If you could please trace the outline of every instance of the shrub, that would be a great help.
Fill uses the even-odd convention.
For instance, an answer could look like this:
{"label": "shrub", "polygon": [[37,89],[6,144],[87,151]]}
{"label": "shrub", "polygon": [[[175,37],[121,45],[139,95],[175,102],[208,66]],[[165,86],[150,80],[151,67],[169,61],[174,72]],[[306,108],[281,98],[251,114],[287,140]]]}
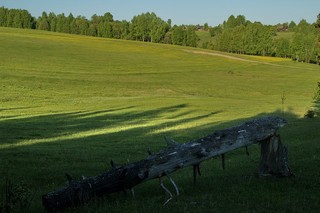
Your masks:
{"label": "shrub", "polygon": [[320,117],[320,82],[318,82],[317,89],[314,95],[313,102],[313,106],[307,110],[307,111],[304,116],[308,118]]}

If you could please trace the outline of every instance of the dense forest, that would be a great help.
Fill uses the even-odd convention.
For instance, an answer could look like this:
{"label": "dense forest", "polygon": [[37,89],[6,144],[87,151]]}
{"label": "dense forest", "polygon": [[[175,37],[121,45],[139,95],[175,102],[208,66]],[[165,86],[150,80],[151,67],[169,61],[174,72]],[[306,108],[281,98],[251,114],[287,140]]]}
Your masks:
{"label": "dense forest", "polygon": [[[213,38],[211,42],[206,42],[201,46],[205,48],[229,52],[243,54],[284,57],[299,61],[311,63],[320,63],[320,14],[318,15],[315,23],[310,24],[306,20],[302,20],[297,24],[293,22],[281,24],[275,26],[265,25],[259,22],[252,22],[248,20],[242,14],[236,17],[232,15],[223,23],[217,26],[212,27],[207,24],[195,26],[191,25],[172,26],[171,20],[164,21],[154,13],[143,13],[133,17],[131,21],[122,21],[114,20],[112,14],[108,12],[101,16],[94,14],[89,21],[85,16],[74,17],[71,12],[67,17],[64,13],[56,15],[53,11],[49,13],[43,12],[41,16],[37,18],[33,17],[27,10],[15,9],[8,9],[0,6],[0,26],[4,27],[25,28],[75,34],[118,39],[122,39],[187,46],[196,47],[199,39],[196,33],[197,30],[208,31]],[[291,32],[289,36],[277,36],[278,31],[285,32]]]}
{"label": "dense forest", "polygon": [[133,17],[130,22],[124,20],[122,21],[114,20],[112,14],[108,12],[103,15],[104,16],[93,15],[90,20],[83,16],[74,17],[71,12],[67,17],[63,13],[57,15],[51,12],[48,14],[44,11],[41,16],[42,17],[34,18],[27,10],[9,9],[0,6],[0,26],[5,27],[26,28],[58,32],[92,36],[110,38],[134,40],[140,41],[171,44],[196,47],[198,37],[197,37],[194,26],[171,26],[171,20],[164,21],[154,13],[144,13]]}
{"label": "dense forest", "polygon": [[[306,20],[302,20],[297,24],[292,21],[289,23],[279,24],[275,26],[265,25],[258,22],[251,23],[250,21],[246,20],[244,16],[240,16],[234,17],[232,14],[223,24],[216,27],[210,28],[210,34],[216,38],[214,43],[208,44],[213,49],[230,52],[244,54],[268,56],[273,56],[291,58],[294,60],[312,63],[319,63],[320,48],[319,44],[320,38],[320,15],[319,13],[317,22],[313,24],[309,24]],[[288,32],[288,36],[278,36],[278,32]]]}

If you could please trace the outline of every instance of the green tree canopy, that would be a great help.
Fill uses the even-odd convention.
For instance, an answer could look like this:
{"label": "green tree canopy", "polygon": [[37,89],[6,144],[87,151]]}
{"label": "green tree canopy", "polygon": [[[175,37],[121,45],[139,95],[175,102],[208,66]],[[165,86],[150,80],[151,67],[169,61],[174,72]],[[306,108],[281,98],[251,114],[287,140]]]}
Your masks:
{"label": "green tree canopy", "polygon": [[48,16],[46,12],[43,12],[41,17],[38,18],[37,23],[37,29],[42,30],[50,31],[48,30],[52,29],[50,27],[50,25]]}
{"label": "green tree canopy", "polygon": [[173,28],[172,33],[172,37],[171,35],[172,40],[172,44],[177,45],[184,45],[185,39],[185,31],[183,27],[181,26],[176,26],[176,24]]}
{"label": "green tree canopy", "polygon": [[317,16],[316,27],[319,28],[320,28],[320,12]]}
{"label": "green tree canopy", "polygon": [[188,26],[186,30],[186,38],[185,42],[186,46],[194,47],[198,46],[197,45],[198,38],[195,32],[195,27],[193,26]]}
{"label": "green tree canopy", "polygon": [[171,21],[165,22],[154,13],[143,13],[141,14],[133,17],[131,21],[130,28],[130,33],[131,39],[143,41],[154,42],[163,42],[166,34],[170,28]]}
{"label": "green tree canopy", "polygon": [[316,28],[305,20],[304,19],[299,22],[295,29],[295,32],[292,43],[292,57],[293,59],[298,61],[318,63],[319,58],[318,57],[319,53],[318,40],[318,34]]}
{"label": "green tree canopy", "polygon": [[291,21],[288,26],[289,31],[294,31],[295,27],[296,27],[296,23],[293,21]]}

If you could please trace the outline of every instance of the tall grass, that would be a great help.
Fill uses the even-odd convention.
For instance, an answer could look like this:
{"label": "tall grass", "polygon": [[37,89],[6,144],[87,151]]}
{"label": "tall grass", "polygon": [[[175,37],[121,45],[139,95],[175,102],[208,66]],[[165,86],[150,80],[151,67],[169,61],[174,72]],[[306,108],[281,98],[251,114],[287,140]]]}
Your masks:
{"label": "tall grass", "polygon": [[35,196],[30,206],[31,211],[43,211],[40,196],[65,185],[64,173],[68,172],[75,177],[96,175],[109,168],[108,162],[112,159],[119,165],[146,158],[149,147],[154,153],[165,147],[162,136],[166,135],[180,142],[185,142],[205,135],[215,130],[232,126],[254,117],[269,114],[282,115],[282,94],[286,95],[284,106],[285,117],[289,120],[289,125],[281,130],[282,141],[289,146],[289,162],[297,177],[290,179],[256,179],[251,174],[257,170],[259,159],[259,147],[255,146],[249,148],[251,155],[246,158],[244,149],[227,154],[227,171],[221,171],[219,159],[209,161],[201,165],[203,174],[196,187],[192,186],[192,170],[187,168],[172,175],[182,192],[180,197],[173,201],[166,207],[161,206],[166,198],[157,181],[151,181],[136,188],[136,198],[119,193],[91,202],[73,211],[116,212],[124,211],[137,212],[202,212],[207,210],[216,211],[264,212],[271,211],[287,212],[313,211],[319,208],[317,190],[319,183],[319,142],[319,121],[302,119],[306,109],[311,103],[315,87],[320,75],[320,68],[315,65],[251,57],[256,63],[203,54],[195,54],[183,47],[87,37],[38,31],[0,28],[0,185],[0,192],[4,191],[6,177],[13,181],[24,181]]}

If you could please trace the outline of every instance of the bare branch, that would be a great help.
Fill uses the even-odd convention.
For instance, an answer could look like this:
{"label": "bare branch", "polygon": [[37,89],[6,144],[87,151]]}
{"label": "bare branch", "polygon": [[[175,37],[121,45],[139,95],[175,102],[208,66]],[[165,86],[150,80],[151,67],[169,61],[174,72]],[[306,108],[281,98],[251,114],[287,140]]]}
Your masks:
{"label": "bare branch", "polygon": [[159,178],[160,184],[160,186],[168,193],[170,197],[169,198],[163,205],[163,206],[167,205],[167,203],[171,201],[173,196],[171,192],[165,187],[162,181],[161,177]]}
{"label": "bare branch", "polygon": [[166,172],[165,173],[165,174],[173,185],[176,191],[177,196],[179,196],[179,190],[176,184],[169,174]]}

